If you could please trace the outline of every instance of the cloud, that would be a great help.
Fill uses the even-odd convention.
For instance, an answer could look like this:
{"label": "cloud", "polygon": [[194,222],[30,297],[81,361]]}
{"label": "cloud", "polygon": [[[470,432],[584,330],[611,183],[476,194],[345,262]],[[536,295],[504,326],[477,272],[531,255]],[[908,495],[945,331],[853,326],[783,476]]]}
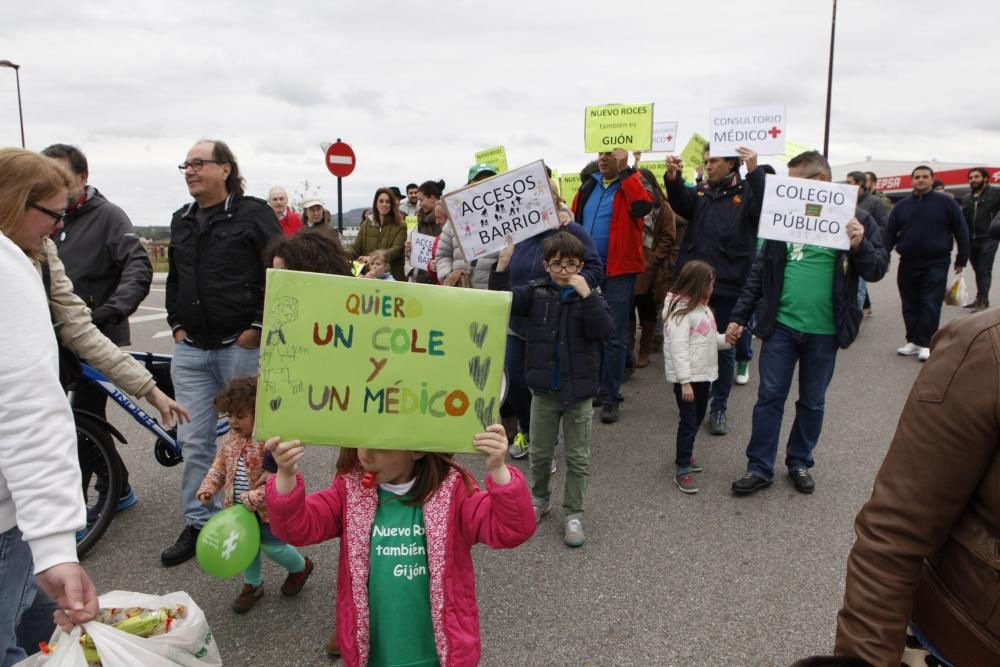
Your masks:
{"label": "cloud", "polygon": [[[175,168],[196,138],[215,135],[231,143],[255,195],[273,184],[317,183],[333,207],[335,182],[322,165],[319,143],[343,137],[358,153],[358,170],[343,182],[346,209],[370,205],[375,186],[441,178],[460,185],[477,150],[504,144],[511,165],[541,158],[564,173],[578,170],[587,160],[582,144],[584,107],[615,101],[654,101],[657,120],[677,120],[682,142],[694,132],[706,133],[710,107],[763,103],[787,104],[791,140],[822,145],[830,21],[830,4],[783,0],[718,0],[709,11],[699,4],[636,0],[628,5],[629,28],[612,21],[619,9],[597,0],[577,0],[570,11],[560,3],[537,3],[513,12],[510,4],[444,0],[433,4],[310,0],[281,4],[261,0],[144,4],[115,0],[86,5],[68,0],[31,3],[15,1],[0,29],[1,57],[20,63],[27,143],[37,150],[55,141],[84,142],[95,183],[135,218],[161,225],[188,196]],[[1000,89],[993,85],[974,27],[1000,24],[1000,3],[980,3],[973,12],[958,3],[912,0],[903,9],[896,3],[839,3],[830,155],[835,164],[873,157],[922,156],[996,163],[1000,150]],[[0,145],[20,144],[13,72],[0,69]]]}
{"label": "cloud", "polygon": [[260,95],[301,108],[319,107],[329,103],[329,98],[324,92],[321,85],[317,82],[304,83],[300,80],[281,77],[276,77],[261,83],[259,89]]}

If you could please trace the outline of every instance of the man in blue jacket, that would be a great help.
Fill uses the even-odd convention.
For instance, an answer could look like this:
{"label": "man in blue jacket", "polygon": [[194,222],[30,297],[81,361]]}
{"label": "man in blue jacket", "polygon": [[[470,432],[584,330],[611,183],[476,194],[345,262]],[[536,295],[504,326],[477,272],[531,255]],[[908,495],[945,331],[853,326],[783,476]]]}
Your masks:
{"label": "man in blue jacket", "polygon": [[930,167],[922,165],[915,168],[911,174],[913,194],[895,205],[889,217],[884,242],[889,253],[895,248],[901,257],[897,278],[906,332],[906,344],[896,351],[901,356],[917,356],[922,362],[929,358],[931,339],[939,327],[941,310],[946,290],[953,241],[958,243],[958,255],[954,264],[954,274],[960,274],[966,265],[969,254],[969,230],[961,209],[952,197],[932,190],[933,171]]}
{"label": "man in blue jacket", "polygon": [[[764,340],[759,357],[760,386],[753,414],[752,433],[746,450],[748,461],[746,474],[731,485],[734,495],[749,495],[772,484],[785,401],[790,389],[797,363],[799,367],[799,397],[795,404],[796,414],[788,440],[785,463],[794,486],[800,493],[812,493],[816,485],[809,471],[814,465],[813,455],[823,424],[826,391],[833,375],[838,347],[845,350],[856,338],[863,312],[857,298],[859,277],[871,283],[882,279],[889,263],[875,219],[859,208],[847,227],[850,245],[849,251],[769,240],[764,242],[730,318],[726,338],[732,345],[739,339],[749,318],[756,312],[755,334]],[[815,150],[798,155],[788,163],[789,176],[828,182],[833,179],[828,161]]]}
{"label": "man in blue jacket", "polygon": [[[755,253],[757,232],[764,189],[765,171],[757,165],[757,155],[751,149],[739,148],[739,156],[715,157],[705,148],[706,181],[696,188],[685,187],[681,175],[684,162],[677,156],[668,157],[664,179],[670,205],[676,213],[689,221],[681,246],[675,269],[676,276],[688,260],[702,260],[711,265],[716,274],[715,286],[709,305],[713,310],[719,331],[723,332],[749,273]],[[735,349],[719,351],[719,379],[712,384],[712,404],[710,409],[709,430],[714,435],[724,435],[728,432],[727,417],[727,402],[732,387],[736,362]],[[745,164],[748,172],[745,181],[739,174],[741,159]]]}

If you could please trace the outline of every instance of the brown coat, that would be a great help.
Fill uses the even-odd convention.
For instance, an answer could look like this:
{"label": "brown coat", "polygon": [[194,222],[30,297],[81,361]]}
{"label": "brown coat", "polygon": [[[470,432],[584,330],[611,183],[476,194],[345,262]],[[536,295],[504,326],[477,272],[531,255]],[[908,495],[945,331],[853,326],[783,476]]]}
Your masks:
{"label": "brown coat", "polygon": [[653,219],[652,247],[647,247],[646,238],[649,233],[648,229],[644,230],[643,254],[645,269],[637,278],[634,294],[638,295],[643,294],[651,289],[655,289],[660,281],[660,275],[671,271],[672,266],[669,262],[676,235],[675,218],[673,211],[665,201],[662,206],[649,214]]}
{"label": "brown coat", "polygon": [[910,617],[945,657],[956,665],[1000,665],[1000,413],[1000,308],[950,323],[935,336],[930,357],[911,390],[892,443],[876,479],[872,497],[856,517],[857,540],[848,561],[844,607],[839,613],[835,653],[861,657],[876,665],[898,665]]}

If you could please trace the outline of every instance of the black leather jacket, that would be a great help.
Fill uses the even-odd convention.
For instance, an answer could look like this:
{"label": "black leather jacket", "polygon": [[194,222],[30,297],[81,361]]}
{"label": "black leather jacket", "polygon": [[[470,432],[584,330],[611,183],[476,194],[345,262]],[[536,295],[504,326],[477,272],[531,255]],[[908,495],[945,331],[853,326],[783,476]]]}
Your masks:
{"label": "black leather jacket", "polygon": [[213,349],[232,343],[242,331],[252,327],[261,328],[265,280],[265,268],[262,263],[262,252],[268,241],[282,233],[274,212],[260,199],[231,193],[219,210],[214,213],[201,231],[196,217],[197,203],[192,203],[175,212],[171,222],[171,237],[168,256],[169,262],[165,302],[169,323],[173,330],[183,328],[190,343],[203,349]]}

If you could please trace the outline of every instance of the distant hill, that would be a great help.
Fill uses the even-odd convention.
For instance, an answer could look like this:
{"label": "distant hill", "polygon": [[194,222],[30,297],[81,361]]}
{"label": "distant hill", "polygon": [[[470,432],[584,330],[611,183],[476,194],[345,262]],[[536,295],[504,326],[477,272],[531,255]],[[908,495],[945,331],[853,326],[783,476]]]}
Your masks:
{"label": "distant hill", "polygon": [[[170,236],[169,226],[137,226],[135,231],[143,238],[154,241],[164,241],[169,240]],[[344,228],[355,228],[360,227],[364,208],[356,208],[344,212]],[[333,228],[337,227],[337,214],[335,210],[331,210]]]}

